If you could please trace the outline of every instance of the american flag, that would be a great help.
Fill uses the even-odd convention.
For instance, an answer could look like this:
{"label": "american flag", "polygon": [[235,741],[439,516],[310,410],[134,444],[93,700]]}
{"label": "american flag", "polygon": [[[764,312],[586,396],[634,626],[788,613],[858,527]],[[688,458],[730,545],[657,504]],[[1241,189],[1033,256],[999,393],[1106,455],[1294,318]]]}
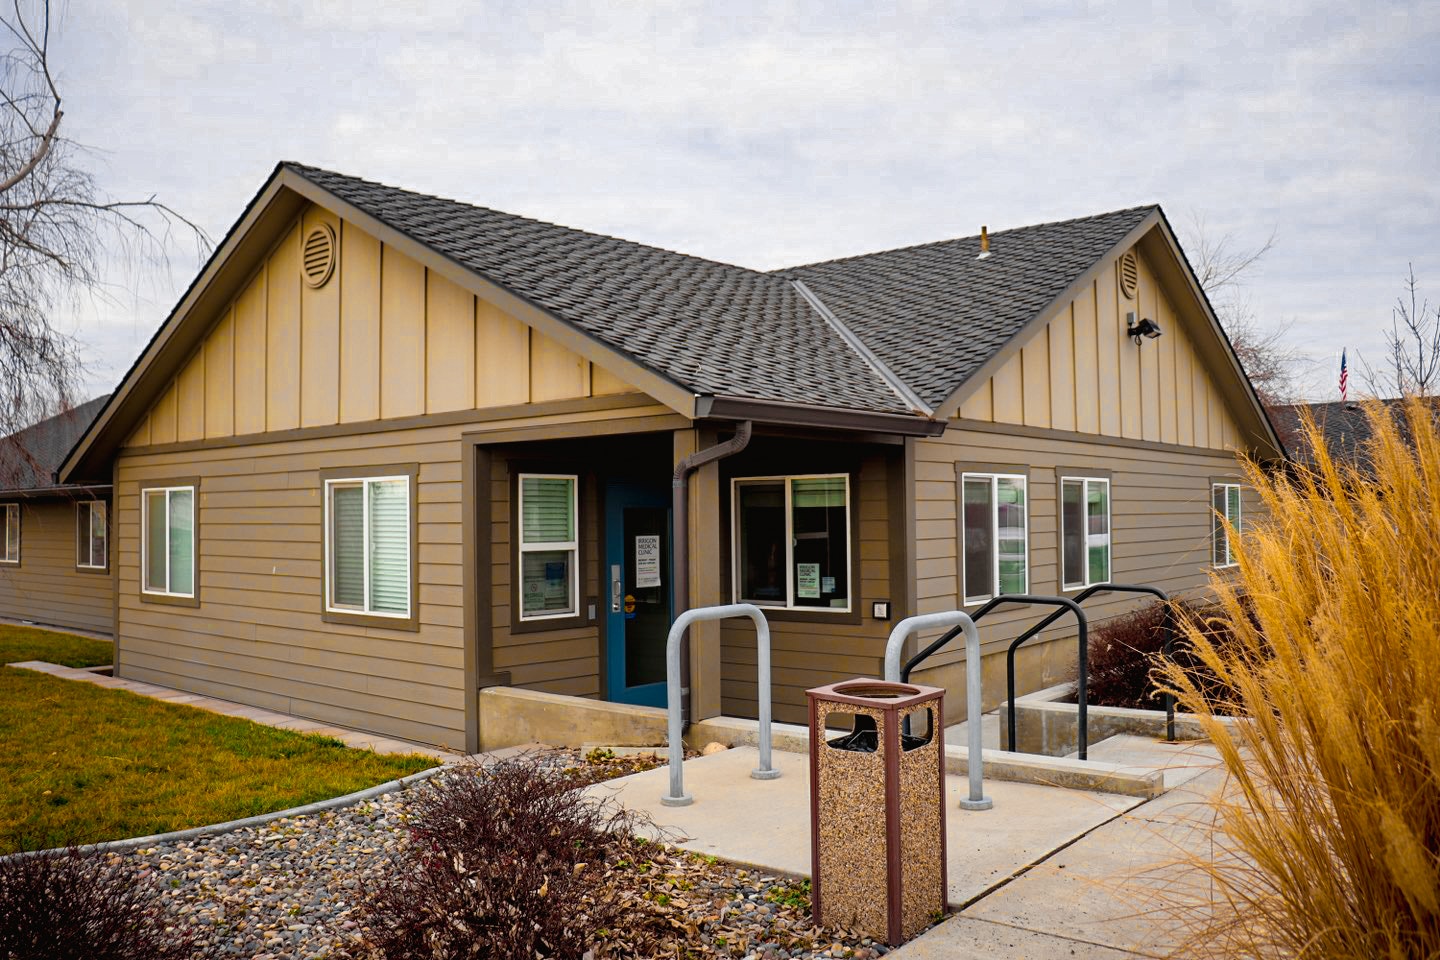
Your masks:
{"label": "american flag", "polygon": [[1347,397],[1348,381],[1348,374],[1346,358],[1346,351],[1342,348],[1342,354],[1339,378],[1339,390],[1342,403],[1346,401]]}

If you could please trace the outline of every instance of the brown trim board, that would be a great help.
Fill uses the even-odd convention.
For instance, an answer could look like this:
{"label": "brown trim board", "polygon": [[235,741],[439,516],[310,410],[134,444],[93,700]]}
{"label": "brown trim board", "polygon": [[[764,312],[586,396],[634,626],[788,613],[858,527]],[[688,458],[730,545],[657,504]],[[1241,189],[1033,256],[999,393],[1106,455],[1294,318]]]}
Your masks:
{"label": "brown trim board", "polygon": [[693,415],[696,394],[689,389],[575,326],[472,268],[465,266],[385,222],[353,205],[283,165],[277,171],[278,181],[290,190],[374,235],[380,240],[479,297],[484,299],[590,361],[599,364],[681,414]]}
{"label": "brown trim board", "polygon": [[[592,397],[418,415],[408,417],[289,429],[285,430],[127,448],[126,455],[136,456],[260,445],[457,425],[482,424],[495,421],[545,417],[619,409],[655,404],[654,400],[643,394],[629,393],[599,397]],[[613,422],[601,420],[564,424],[573,429],[596,423]]]}
{"label": "brown trim board", "polygon": [[[89,463],[96,442],[120,413],[144,412],[169,384],[174,372],[152,367],[161,353],[169,351],[171,342],[178,342],[177,353],[187,357],[209,329],[209,325],[184,324],[184,320],[195,314],[209,316],[230,300],[254,271],[247,270],[242,276],[230,263],[238,257],[254,255],[273,246],[273,234],[290,225],[303,207],[303,199],[293,191],[285,191],[280,181],[280,164],[256,193],[171,312],[138,357],[98,415],[56,472],[62,480]],[[118,449],[122,438],[116,439],[108,450],[100,450],[102,459]]]}
{"label": "brown trim board", "polygon": [[1052,315],[1060,306],[1073,300],[1086,285],[1094,282],[1105,266],[1136,245],[1140,239],[1160,222],[1160,213],[1157,207],[1128,233],[1015,332],[1000,348],[992,354],[935,408],[934,416],[939,420],[946,420],[954,416],[968,396],[989,380],[1032,334],[1049,321]]}
{"label": "brown trim board", "polygon": [[1220,457],[1235,459],[1238,455],[1237,451],[1220,448],[1181,445],[1106,435],[1081,433],[1013,424],[961,419],[950,420],[951,429],[1096,445],[1121,447],[1140,450],[1199,456]]}
{"label": "brown trim board", "polygon": [[[322,524],[320,540],[322,548],[321,567],[322,571],[319,610],[322,622],[364,627],[369,629],[414,632],[420,631],[419,569],[418,462],[364,467],[346,467],[326,468],[318,471]],[[409,568],[410,612],[407,618],[388,617],[363,612],[335,611],[328,609],[329,559],[327,552],[328,532],[325,528],[329,511],[326,483],[332,480],[360,480],[386,476],[405,476],[408,480],[409,506]]]}

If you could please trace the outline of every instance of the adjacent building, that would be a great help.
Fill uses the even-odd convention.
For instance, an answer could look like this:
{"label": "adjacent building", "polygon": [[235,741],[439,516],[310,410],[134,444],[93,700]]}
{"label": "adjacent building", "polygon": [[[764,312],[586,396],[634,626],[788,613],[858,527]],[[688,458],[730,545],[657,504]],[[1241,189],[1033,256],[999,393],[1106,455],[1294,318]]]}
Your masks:
{"label": "adjacent building", "polygon": [[54,473],[77,439],[84,433],[109,397],[102,396],[51,417],[0,440],[0,619],[110,634],[115,623],[115,589],[110,561],[110,483],[58,484]]}

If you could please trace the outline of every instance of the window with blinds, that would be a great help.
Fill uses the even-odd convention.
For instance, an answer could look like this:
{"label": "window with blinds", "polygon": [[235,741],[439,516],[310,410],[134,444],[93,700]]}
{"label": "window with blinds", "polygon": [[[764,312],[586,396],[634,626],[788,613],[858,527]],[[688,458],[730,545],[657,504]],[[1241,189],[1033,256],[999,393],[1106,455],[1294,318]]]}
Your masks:
{"label": "window with blinds", "polygon": [[0,563],[18,564],[20,560],[20,509],[17,503],[0,504]]}
{"label": "window with blinds", "polygon": [[83,501],[77,504],[77,566],[81,568],[103,570],[107,568],[108,558],[107,513],[105,501]]}
{"label": "window with blinds", "polygon": [[525,621],[570,617],[578,614],[578,477],[574,475],[521,474],[518,479],[518,499],[519,534],[517,538],[520,582],[520,620]]}
{"label": "window with blinds", "polygon": [[846,612],[851,609],[851,542],[849,476],[804,476],[736,479],[732,481],[732,519],[733,592],[736,600],[768,607]]}
{"label": "window with blinds", "polygon": [[1212,484],[1212,559],[1214,567],[1221,568],[1238,564],[1231,535],[1241,531],[1241,488],[1239,484]]}
{"label": "window with blinds", "polygon": [[1028,589],[1028,523],[1027,478],[1020,475],[964,473],[961,480],[961,548],[963,568],[964,601],[967,605],[989,600],[998,595],[1027,593]]}
{"label": "window with blinds", "polygon": [[142,516],[142,568],[144,593],[191,598],[195,596],[195,490],[188,487],[144,488],[141,494]]}
{"label": "window with blinds", "polygon": [[411,540],[410,477],[409,476],[326,480],[326,606],[329,611],[391,617],[409,618],[411,611]]}

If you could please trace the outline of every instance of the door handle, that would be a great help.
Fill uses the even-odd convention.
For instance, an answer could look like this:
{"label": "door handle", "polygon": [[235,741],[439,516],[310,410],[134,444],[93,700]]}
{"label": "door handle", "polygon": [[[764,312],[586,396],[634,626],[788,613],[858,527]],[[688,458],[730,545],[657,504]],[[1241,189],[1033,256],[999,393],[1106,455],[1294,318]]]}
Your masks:
{"label": "door handle", "polygon": [[622,567],[618,563],[610,566],[611,582],[611,613],[620,613],[622,609],[623,584],[622,579]]}

